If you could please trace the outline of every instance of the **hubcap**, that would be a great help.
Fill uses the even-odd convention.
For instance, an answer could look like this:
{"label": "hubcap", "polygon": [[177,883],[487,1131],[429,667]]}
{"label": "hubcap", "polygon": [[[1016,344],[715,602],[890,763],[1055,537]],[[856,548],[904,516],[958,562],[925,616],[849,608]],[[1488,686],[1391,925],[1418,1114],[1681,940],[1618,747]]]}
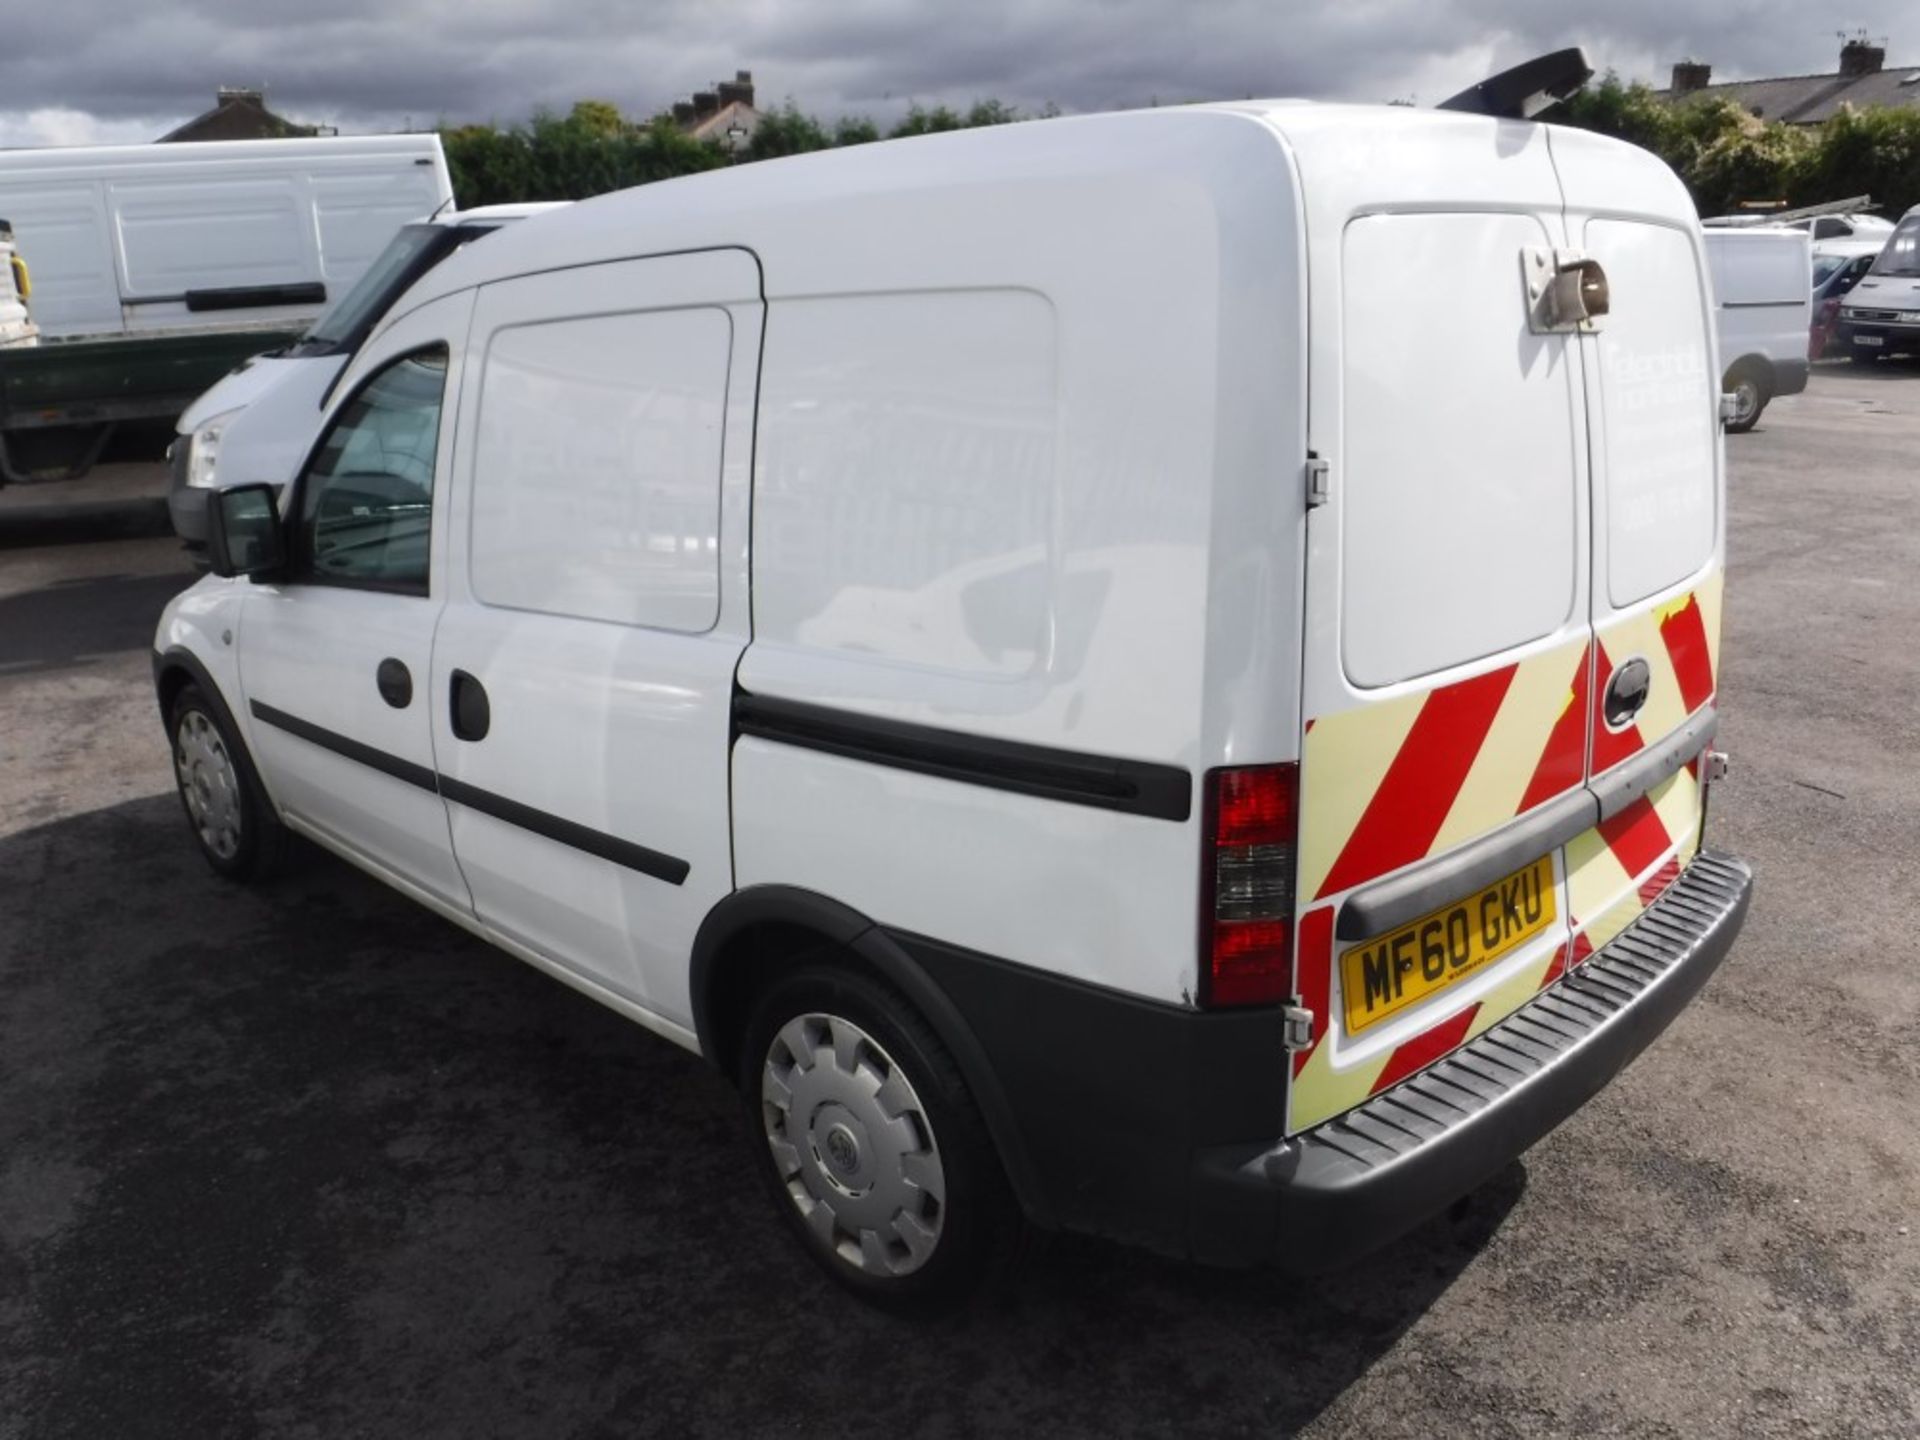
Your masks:
{"label": "hubcap", "polygon": [[917,1270],[934,1254],[944,1223],[944,1174],[933,1131],[914,1087],[884,1049],[864,1030],[841,1017],[807,1013],[788,1022],[770,1044],[762,1075],[762,1115],[767,1139],[778,1174],[799,1213],[822,1242],[853,1268],[879,1276],[903,1276]]}
{"label": "hubcap", "polygon": [[189,710],[181,721],[176,739],[176,767],[178,781],[191,821],[203,845],[217,857],[228,861],[236,855],[241,841],[242,814],[239,781],[225,742],[211,720],[199,710]]}
{"label": "hubcap", "polygon": [[1754,382],[1744,380],[1735,386],[1734,392],[1736,403],[1736,420],[1744,422],[1754,415],[1758,405],[1758,388]]}

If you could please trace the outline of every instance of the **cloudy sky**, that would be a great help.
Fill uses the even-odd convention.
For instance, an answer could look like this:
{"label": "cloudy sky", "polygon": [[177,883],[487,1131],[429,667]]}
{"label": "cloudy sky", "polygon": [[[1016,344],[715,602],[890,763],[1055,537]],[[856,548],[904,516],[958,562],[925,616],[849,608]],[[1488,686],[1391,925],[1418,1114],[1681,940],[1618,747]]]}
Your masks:
{"label": "cloudy sky", "polygon": [[209,107],[217,85],[265,85],[277,112],[359,133],[453,121],[522,119],[538,105],[563,110],[579,97],[605,98],[642,117],[740,67],[754,71],[762,105],[790,97],[810,112],[893,118],[910,102],[959,104],[992,96],[1032,110],[1051,102],[1067,112],[1256,94],[1433,103],[1502,66],[1562,45],[1583,43],[1599,67],[1661,81],[1677,57],[1709,60],[1718,79],[1834,70],[1842,30],[1888,41],[1890,61],[1920,65],[1920,6],[1863,0],[1817,5],[1793,0],[1051,0],[315,0],[9,0],[0,36],[0,146],[145,141]]}

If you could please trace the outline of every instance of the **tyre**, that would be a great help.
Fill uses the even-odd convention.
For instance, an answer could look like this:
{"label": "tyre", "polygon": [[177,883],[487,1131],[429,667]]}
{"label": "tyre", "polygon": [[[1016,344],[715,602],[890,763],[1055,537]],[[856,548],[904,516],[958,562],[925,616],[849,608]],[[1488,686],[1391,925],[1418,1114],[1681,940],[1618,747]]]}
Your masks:
{"label": "tyre", "polygon": [[189,684],[176,697],[168,720],[178,791],[191,829],[206,861],[220,876],[237,881],[265,879],[283,866],[290,837],[280,822],[228,717],[197,685]]}
{"label": "tyre", "polygon": [[1757,367],[1742,363],[1729,373],[1724,388],[1734,399],[1733,412],[1726,421],[1725,428],[1728,433],[1742,433],[1752,430],[1771,397],[1772,386],[1770,378]]}
{"label": "tyre", "polygon": [[778,1208],[807,1251],[834,1280],[862,1298],[897,1312],[930,1316],[962,1307],[987,1281],[1004,1276],[1021,1248],[1025,1226],[987,1130],[952,1058],[924,1019],[892,988],[851,969],[819,967],[781,978],[760,998],[748,1027],[740,1077],[748,1138]]}

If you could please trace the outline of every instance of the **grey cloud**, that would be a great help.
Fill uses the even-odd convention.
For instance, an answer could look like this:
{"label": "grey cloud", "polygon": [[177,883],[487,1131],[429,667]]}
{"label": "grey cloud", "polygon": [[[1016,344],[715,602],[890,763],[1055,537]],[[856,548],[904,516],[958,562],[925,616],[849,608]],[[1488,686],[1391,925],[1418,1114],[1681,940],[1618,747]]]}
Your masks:
{"label": "grey cloud", "polygon": [[[959,104],[990,95],[1024,107],[1082,110],[1253,94],[1434,101],[1480,74],[1444,74],[1452,57],[1485,54],[1498,66],[1569,42],[1646,79],[1684,55],[1710,60],[1722,77],[1829,69],[1854,15],[1813,10],[1800,0],[1621,0],[1603,7],[1558,0],[1360,0],[1315,4],[1265,0],[988,0],[966,5],[870,0],[663,0],[642,6],[610,0],[340,0],[198,0],[69,0],[10,15],[0,65],[0,105],[12,112],[61,107],[112,121],[152,118],[158,128],[205,109],[217,84],[265,83],[281,112],[358,131],[445,120],[510,120],[592,95],[644,115],[738,67],[753,68],[765,101],[789,97],[811,112],[894,115],[909,101]],[[1893,59],[1920,62],[1920,24],[1900,14],[1904,30],[1888,36]],[[1884,28],[1890,16],[1863,7],[1860,18]]]}

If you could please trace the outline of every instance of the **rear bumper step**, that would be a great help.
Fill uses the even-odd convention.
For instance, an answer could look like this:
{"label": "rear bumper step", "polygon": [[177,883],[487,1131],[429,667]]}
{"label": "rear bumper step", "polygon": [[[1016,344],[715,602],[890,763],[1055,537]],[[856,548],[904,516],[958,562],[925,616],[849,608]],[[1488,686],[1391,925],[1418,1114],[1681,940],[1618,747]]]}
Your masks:
{"label": "rear bumper step", "polygon": [[1300,1273],[1331,1269],[1383,1245],[1486,1181],[1598,1092],[1675,1018],[1725,957],[1744,920],[1753,880],[1747,865],[1731,856],[1704,851],[1639,919],[1567,978],[1441,1061],[1344,1115],[1272,1147],[1223,1147],[1198,1155],[1192,1230],[1195,1258],[1223,1264],[1274,1262]]}

